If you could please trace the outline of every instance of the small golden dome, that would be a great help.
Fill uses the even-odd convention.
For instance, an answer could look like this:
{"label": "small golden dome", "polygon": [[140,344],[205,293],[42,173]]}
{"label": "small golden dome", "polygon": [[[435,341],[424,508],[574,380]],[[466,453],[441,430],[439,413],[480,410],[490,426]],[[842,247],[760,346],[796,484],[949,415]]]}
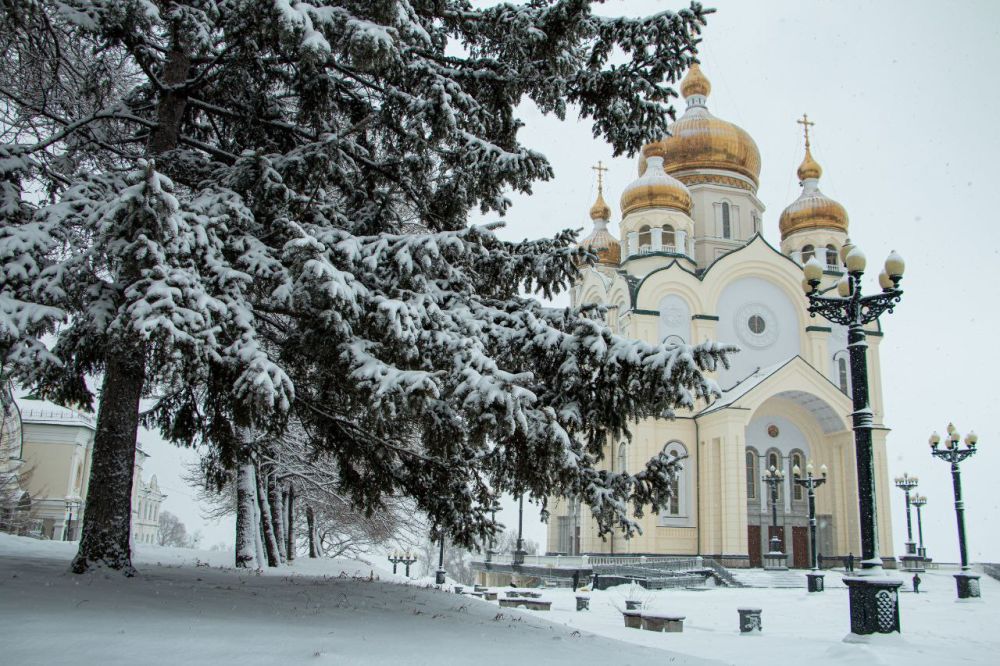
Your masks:
{"label": "small golden dome", "polygon": [[699,64],[693,62],[680,85],[680,89],[682,96],[686,98],[695,95],[709,96],[711,90],[711,86],[710,82],[701,70]]}
{"label": "small golden dome", "polygon": [[[666,171],[672,174],[698,169],[708,169],[734,172],[750,180],[755,191],[759,183],[761,164],[759,149],[753,139],[746,131],[734,124],[713,116],[704,104],[704,99],[710,92],[712,86],[696,64],[692,66],[681,85],[682,94],[688,99],[688,108],[682,117],[669,127],[670,135],[658,142],[647,144],[643,149],[643,157],[662,154]],[[645,171],[645,160],[640,160],[639,171],[641,176]]]}
{"label": "small golden dome", "polygon": [[847,232],[849,223],[848,215],[844,207],[839,203],[823,194],[817,188],[810,192],[804,191],[800,197],[786,208],[782,213],[779,220],[779,226],[782,240],[794,233],[801,230],[821,228]]}
{"label": "small golden dome", "polygon": [[609,206],[605,201],[601,190],[599,190],[597,199],[590,209],[589,213],[592,220],[609,220],[611,215],[611,210]]}
{"label": "small golden dome", "polygon": [[809,179],[819,179],[822,174],[822,169],[812,156],[807,144],[804,159],[798,169],[797,174],[800,182]]}
{"label": "small golden dome", "polygon": [[640,177],[626,188],[621,197],[621,207],[623,217],[636,210],[657,207],[676,209],[690,216],[692,205],[690,193],[685,185],[665,171],[663,158],[655,155],[646,158],[648,168]]}

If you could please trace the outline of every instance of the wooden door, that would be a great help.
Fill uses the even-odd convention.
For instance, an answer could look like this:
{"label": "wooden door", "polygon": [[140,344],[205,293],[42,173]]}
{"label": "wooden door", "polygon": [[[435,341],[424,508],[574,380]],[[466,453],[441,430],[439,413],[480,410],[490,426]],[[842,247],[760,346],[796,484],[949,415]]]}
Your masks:
{"label": "wooden door", "polygon": [[808,528],[803,526],[792,526],[793,552],[793,568],[804,569],[809,568],[810,559],[808,539]]}
{"label": "wooden door", "polygon": [[748,525],[748,544],[749,566],[756,568],[762,567],[761,527],[757,525]]}

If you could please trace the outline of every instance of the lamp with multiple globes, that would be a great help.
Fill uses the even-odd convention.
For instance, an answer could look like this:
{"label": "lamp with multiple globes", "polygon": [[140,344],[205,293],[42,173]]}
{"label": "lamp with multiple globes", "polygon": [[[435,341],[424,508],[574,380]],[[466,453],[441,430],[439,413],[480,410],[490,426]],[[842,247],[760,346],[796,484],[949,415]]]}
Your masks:
{"label": "lamp with multiple globes", "polygon": [[932,455],[950,463],[952,475],[961,562],[961,573],[955,574],[958,597],[963,599],[980,597],[979,576],[971,572],[968,560],[964,519],[964,504],[962,497],[959,463],[975,454],[977,450],[978,436],[970,431],[964,439],[965,447],[961,446],[962,438],[955,426],[949,422],[942,447],[942,439],[936,431],[930,436],[929,441]]}
{"label": "lamp with multiple globes", "polygon": [[762,479],[769,487],[772,512],[772,535],[769,540],[769,551],[764,555],[766,569],[775,570],[787,569],[787,558],[783,550],[782,541],[779,535],[777,517],[778,495],[778,487],[784,483],[784,473],[773,465],[764,471]]}
{"label": "lamp with multiple globes", "polygon": [[819,572],[816,537],[815,489],[826,482],[828,475],[828,470],[825,464],[820,467],[820,477],[814,476],[814,467],[811,461],[806,467],[806,476],[802,477],[801,470],[797,465],[793,467],[793,482],[807,489],[809,518],[810,554],[811,569],[807,577],[809,592],[822,592],[824,588],[824,575]]}
{"label": "lamp with multiple globes", "polygon": [[923,571],[922,561],[917,554],[916,544],[913,539],[911,515],[911,493],[917,486],[919,481],[917,477],[904,474],[895,478],[895,486],[904,491],[905,496],[907,534],[907,540],[905,544],[906,554],[900,558],[904,566],[907,570],[916,572]]}

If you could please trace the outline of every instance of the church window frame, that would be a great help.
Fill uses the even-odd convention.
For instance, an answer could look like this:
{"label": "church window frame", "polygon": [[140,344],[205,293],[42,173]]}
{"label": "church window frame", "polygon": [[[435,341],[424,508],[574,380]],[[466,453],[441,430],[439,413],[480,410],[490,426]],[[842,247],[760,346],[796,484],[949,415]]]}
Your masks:
{"label": "church window frame", "polygon": [[803,247],[801,253],[801,259],[803,264],[807,263],[810,259],[816,255],[816,251],[814,245],[808,244]]}
{"label": "church window frame", "polygon": [[724,201],[721,206],[722,224],[722,237],[725,239],[732,239],[731,211],[731,207],[729,202]]}
{"label": "church window frame", "polygon": [[839,264],[839,254],[837,248],[832,244],[828,244],[826,247],[826,263],[828,268],[836,269]]}
{"label": "church window frame", "polygon": [[[689,482],[689,469],[682,461],[680,467],[670,484],[671,495],[666,507],[660,513],[662,519],[669,520],[673,519],[686,520],[689,516],[690,510],[688,504]],[[672,440],[663,445],[662,452],[675,459],[683,461],[688,458],[688,450],[685,444],[678,440]]]}
{"label": "church window frame", "polygon": [[[805,471],[805,456],[801,450],[796,449],[790,453],[788,461],[788,469],[786,475],[788,479],[794,479],[793,470],[797,465],[803,474]],[[792,497],[793,501],[802,501],[806,498],[803,493],[803,486],[792,482]]]}
{"label": "church window frame", "polygon": [[638,243],[640,253],[651,250],[652,245],[652,231],[650,225],[646,224],[639,228]]}
{"label": "church window frame", "polygon": [[758,500],[759,470],[759,453],[752,447],[747,447],[745,454],[746,490],[748,500]]}
{"label": "church window frame", "polygon": [[618,461],[617,459],[618,467],[618,472],[627,472],[627,444],[623,442],[619,444],[618,451]]}
{"label": "church window frame", "polygon": [[661,243],[664,248],[670,247],[676,250],[676,236],[674,227],[669,224],[663,224],[661,228]]}
{"label": "church window frame", "polygon": [[[783,463],[784,457],[780,451],[776,449],[771,449],[766,453],[767,468],[765,469],[769,470],[773,467],[777,471],[781,471],[783,468]],[[783,501],[783,488],[784,482],[777,485],[777,494],[776,501],[780,503]],[[769,493],[767,499],[769,503],[770,501]],[[770,489],[768,487],[768,493]]]}

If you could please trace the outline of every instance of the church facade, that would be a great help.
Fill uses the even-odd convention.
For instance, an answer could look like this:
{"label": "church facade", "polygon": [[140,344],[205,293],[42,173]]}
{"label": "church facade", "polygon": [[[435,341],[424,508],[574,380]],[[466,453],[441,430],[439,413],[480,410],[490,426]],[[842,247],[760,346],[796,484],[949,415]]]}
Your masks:
{"label": "church facade", "polygon": [[[804,262],[814,256],[826,266],[822,289],[832,288],[843,275],[838,252],[847,240],[848,216],[844,207],[819,191],[822,170],[811,155],[806,117],[805,157],[798,171],[803,192],[780,215],[781,244],[776,248],[760,235],[764,207],[756,195],[761,165],[759,150],[748,132],[709,113],[710,82],[695,64],[680,85],[688,107],[665,139],[645,146],[639,158],[637,178],[621,194],[621,223],[617,237],[609,229],[611,214],[601,188],[590,213],[595,228],[582,242],[600,257],[596,266],[584,266],[571,294],[573,305],[599,303],[609,306],[608,323],[616,334],[652,342],[671,341],[695,344],[709,339],[739,345],[741,352],[731,356],[731,367],[712,373],[722,392],[721,397],[668,419],[650,419],[633,425],[631,441],[608,441],[602,465],[613,472],[639,469],[660,450],[683,461],[668,508],[640,520],[643,533],[626,540],[620,533],[600,538],[586,507],[567,499],[551,500],[547,551],[568,554],[702,555],[736,567],[760,567],[771,537],[778,536],[791,567],[809,566],[808,509],[806,491],[792,482],[793,468],[826,467],[829,481],[817,491],[817,552],[825,558],[861,554],[846,328],[809,316],[802,286]],[[893,566],[879,348],[882,333],[873,325],[867,332],[880,553],[888,566]],[[774,510],[764,475],[771,467],[784,473]]]}

